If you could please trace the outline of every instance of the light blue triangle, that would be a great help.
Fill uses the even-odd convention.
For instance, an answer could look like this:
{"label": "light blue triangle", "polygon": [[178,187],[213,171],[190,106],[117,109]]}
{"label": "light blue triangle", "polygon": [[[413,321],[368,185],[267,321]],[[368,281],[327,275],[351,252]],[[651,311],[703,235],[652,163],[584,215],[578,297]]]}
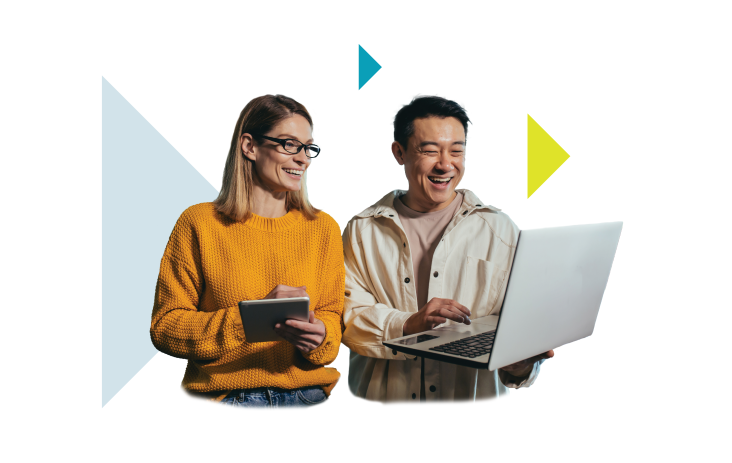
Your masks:
{"label": "light blue triangle", "polygon": [[127,101],[106,79],[102,78],[102,336],[102,406],[106,405],[157,352],[151,343],[149,333],[154,296],[160,261],[171,232],[180,214],[190,205],[213,200],[218,192]]}
{"label": "light blue triangle", "polygon": [[369,53],[367,52],[359,45],[359,90],[381,69],[381,65],[373,59]]}

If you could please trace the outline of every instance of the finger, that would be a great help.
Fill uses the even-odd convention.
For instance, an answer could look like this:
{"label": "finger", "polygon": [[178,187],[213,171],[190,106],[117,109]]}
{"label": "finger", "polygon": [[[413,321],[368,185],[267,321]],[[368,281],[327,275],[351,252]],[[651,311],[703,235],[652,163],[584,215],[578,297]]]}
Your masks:
{"label": "finger", "polygon": [[275,330],[275,333],[283,339],[288,342],[292,344],[296,344],[297,340],[293,338],[291,334],[281,329],[277,329],[279,330]]}
{"label": "finger", "polygon": [[277,290],[282,291],[305,290],[306,290],[306,286],[299,286],[295,287],[281,284],[274,287],[273,291]]}
{"label": "finger", "polygon": [[283,298],[302,297],[307,296],[307,294],[304,290],[298,289],[293,289],[291,290],[287,290],[277,291],[275,294],[275,298],[280,299],[278,298]]}
{"label": "finger", "polygon": [[286,325],[282,325],[280,329],[287,332],[294,338],[307,340],[313,342],[319,343],[324,336],[324,333],[310,332],[306,332],[293,327]]}
{"label": "finger", "polygon": [[301,331],[307,333],[324,333],[323,326],[317,323],[311,323],[299,321],[297,320],[289,319],[285,321],[284,325]]}
{"label": "finger", "polygon": [[302,352],[307,353],[315,349],[309,344],[299,344],[295,346]]}
{"label": "finger", "polygon": [[318,346],[317,340],[306,337],[299,336],[281,329],[276,333],[285,340],[300,350],[304,350],[308,351],[314,348],[313,346]]}
{"label": "finger", "polygon": [[314,312],[313,311],[309,311],[309,322],[310,324],[314,324],[315,322]]}
{"label": "finger", "polygon": [[462,311],[451,305],[447,305],[442,307],[442,309],[447,310],[451,313],[454,314],[462,319],[462,323],[468,325],[472,323],[469,317]]}
{"label": "finger", "polygon": [[464,314],[470,316],[472,312],[468,308],[454,300],[450,299],[444,299],[444,305],[448,305],[453,307]]}
{"label": "finger", "polygon": [[445,323],[447,320],[445,318],[438,316],[429,316],[426,318],[427,324],[432,323],[432,329],[435,326]]}
{"label": "finger", "polygon": [[459,323],[463,323],[466,316],[462,312],[458,312],[454,307],[450,306],[443,306],[438,309],[434,314],[441,316]]}

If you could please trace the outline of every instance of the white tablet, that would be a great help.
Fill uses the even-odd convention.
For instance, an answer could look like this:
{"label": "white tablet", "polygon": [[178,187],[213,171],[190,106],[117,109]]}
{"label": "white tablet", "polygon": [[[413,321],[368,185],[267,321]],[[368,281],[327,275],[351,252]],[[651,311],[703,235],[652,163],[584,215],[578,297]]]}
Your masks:
{"label": "white tablet", "polygon": [[288,319],[303,321],[309,321],[309,297],[296,297],[289,298],[243,301],[239,302],[239,308],[246,339],[247,342],[258,342],[281,341],[284,340],[275,333],[274,326],[278,323],[283,323]]}

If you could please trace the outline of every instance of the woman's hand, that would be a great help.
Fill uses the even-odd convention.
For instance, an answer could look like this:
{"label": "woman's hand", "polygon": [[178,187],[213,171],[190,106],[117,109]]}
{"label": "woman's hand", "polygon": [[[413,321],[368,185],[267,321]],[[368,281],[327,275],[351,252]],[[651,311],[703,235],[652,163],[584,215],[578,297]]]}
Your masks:
{"label": "woman's hand", "polygon": [[305,286],[295,287],[284,285],[276,285],[264,299],[278,299],[283,298],[304,297],[308,296]]}
{"label": "woman's hand", "polygon": [[307,353],[315,349],[321,345],[324,339],[326,331],[323,322],[314,317],[314,312],[310,311],[308,323],[296,320],[286,320],[284,324],[279,323],[275,325],[274,329],[277,335],[289,342],[302,352]]}
{"label": "woman's hand", "polygon": [[[292,344],[301,351],[307,353],[315,349],[322,344],[325,336],[325,325],[319,320],[314,317],[314,312],[309,311],[309,320],[306,322],[295,320],[286,320],[284,324],[280,323],[276,324],[274,328],[276,334]],[[308,297],[305,286],[297,287],[293,287],[285,285],[278,285],[263,299],[274,299],[298,297]]]}

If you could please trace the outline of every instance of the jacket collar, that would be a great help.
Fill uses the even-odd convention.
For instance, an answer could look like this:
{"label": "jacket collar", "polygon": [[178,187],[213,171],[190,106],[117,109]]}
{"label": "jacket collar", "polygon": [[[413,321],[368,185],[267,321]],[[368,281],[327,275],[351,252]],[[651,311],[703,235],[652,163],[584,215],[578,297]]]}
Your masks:
{"label": "jacket collar", "polygon": [[[383,198],[373,205],[356,215],[356,217],[364,218],[369,217],[396,217],[397,213],[394,207],[394,200],[398,197],[408,193],[403,190],[395,190],[385,195]],[[485,205],[472,191],[465,189],[457,189],[456,191],[463,194],[463,200],[460,211],[487,210],[493,212],[497,212],[502,210],[493,206]]]}

